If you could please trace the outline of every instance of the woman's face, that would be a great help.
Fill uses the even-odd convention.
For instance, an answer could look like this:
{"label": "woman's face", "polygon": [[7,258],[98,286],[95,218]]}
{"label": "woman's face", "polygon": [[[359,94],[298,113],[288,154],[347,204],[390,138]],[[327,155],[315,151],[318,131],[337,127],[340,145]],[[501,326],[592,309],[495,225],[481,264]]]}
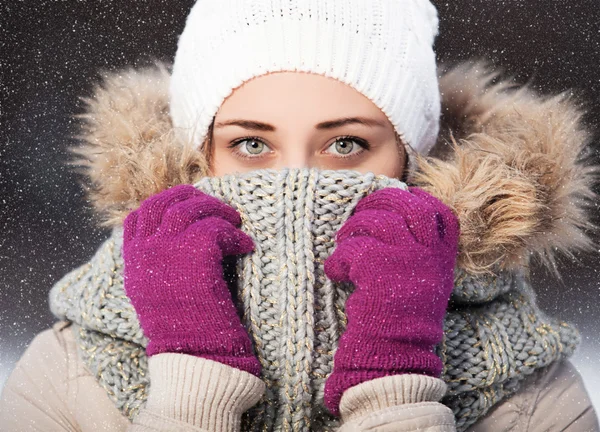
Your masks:
{"label": "woman's face", "polygon": [[349,86],[330,78],[314,74],[294,72],[279,72],[261,76],[246,82],[235,90],[223,103],[214,119],[212,143],[208,146],[211,174],[215,176],[266,168],[276,169],[314,167],[322,169],[350,169],[365,173],[370,172],[401,178],[404,165],[405,155],[403,144],[398,141],[393,126],[382,111],[366,97]]}

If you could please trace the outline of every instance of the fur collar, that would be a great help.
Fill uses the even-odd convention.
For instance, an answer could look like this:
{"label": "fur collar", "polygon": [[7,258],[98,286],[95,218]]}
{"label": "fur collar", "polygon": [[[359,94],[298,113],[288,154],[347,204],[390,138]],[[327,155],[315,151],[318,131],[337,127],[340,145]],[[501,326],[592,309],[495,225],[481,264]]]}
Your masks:
{"label": "fur collar", "polygon": [[[459,267],[472,273],[485,273],[498,268],[510,269],[527,264],[531,255],[538,257],[551,268],[556,269],[555,256],[593,247],[588,234],[593,227],[586,209],[594,198],[592,188],[599,169],[588,161],[591,134],[582,124],[583,112],[566,92],[555,96],[541,97],[527,87],[519,87],[498,78],[500,74],[482,61],[471,64],[463,63],[448,70],[441,65],[439,71],[442,100],[442,120],[440,136],[430,158],[417,157],[418,169],[411,173],[410,181],[424,188],[452,207],[459,217],[461,229]],[[158,63],[151,68],[126,70],[107,75],[95,89],[92,98],[85,98],[86,108],[83,114],[79,145],[68,149],[78,157],[70,163],[88,179],[83,185],[96,209],[103,218],[102,226],[115,227],[147,197],[179,183],[193,183],[207,173],[206,161],[200,152],[176,140],[168,112],[168,84],[170,75],[168,66]]]}

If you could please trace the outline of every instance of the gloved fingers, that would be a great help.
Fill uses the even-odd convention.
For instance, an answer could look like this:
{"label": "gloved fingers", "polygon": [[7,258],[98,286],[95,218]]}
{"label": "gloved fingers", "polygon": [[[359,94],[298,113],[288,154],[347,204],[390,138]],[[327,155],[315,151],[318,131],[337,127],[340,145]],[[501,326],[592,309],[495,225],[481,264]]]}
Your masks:
{"label": "gloved fingers", "polygon": [[189,226],[181,235],[185,236],[186,240],[198,242],[198,247],[212,248],[217,247],[221,253],[219,257],[220,260],[224,256],[245,254],[254,250],[254,243],[251,237],[221,217],[211,216],[197,221]]}
{"label": "gloved fingers", "polygon": [[349,258],[349,254],[342,247],[337,247],[331,255],[324,261],[324,272],[329,279],[334,282],[345,282],[350,281],[349,276],[351,261]]}
{"label": "gloved fingers", "polygon": [[218,237],[218,242],[224,256],[246,254],[252,252],[254,249],[254,243],[251,237],[239,229],[231,226],[233,229],[225,232]]}
{"label": "gloved fingers", "polygon": [[193,186],[188,184],[183,185],[178,185],[163,191],[150,197],[143,201],[139,209],[135,211],[138,213],[135,237],[147,237],[155,233],[162,221],[163,215],[167,208],[178,202],[185,200],[194,195],[202,193]]}
{"label": "gloved fingers", "polygon": [[423,204],[421,200],[409,191],[403,189],[389,187],[375,191],[366,196],[359,201],[354,211],[356,213],[366,210],[376,210],[393,211],[403,215],[412,208]]}
{"label": "gloved fingers", "polygon": [[430,207],[437,212],[436,220],[439,234],[441,239],[449,246],[455,246],[458,242],[460,231],[459,221],[458,218],[451,209],[440,200],[434,196],[419,188],[415,187],[410,187],[409,189],[414,195],[418,196],[423,200],[429,203]]}
{"label": "gloved fingers", "polygon": [[408,227],[407,222],[404,217],[392,211],[378,210],[364,210],[353,215],[347,220],[339,230],[336,236],[336,240],[338,244],[345,242],[349,238],[364,236],[372,237],[384,243],[391,245],[408,245],[413,244],[417,241]]}
{"label": "gloved fingers", "polygon": [[209,217],[219,217],[238,227],[241,223],[241,218],[234,208],[214,197],[204,194],[202,195],[195,195],[183,201],[176,203],[167,209],[164,213],[159,231],[166,235],[173,235],[184,231],[189,225],[198,220]]}
{"label": "gloved fingers", "polygon": [[365,260],[365,256],[370,254],[370,251],[374,248],[380,247],[381,242],[373,237],[365,236],[360,236],[346,239],[338,244],[332,254],[324,261],[324,270],[327,277],[334,282],[347,282],[351,281],[352,276],[351,274],[354,263],[363,263]]}
{"label": "gloved fingers", "polygon": [[397,188],[386,188],[374,192],[360,200],[355,210],[355,214],[368,210],[394,212],[403,217],[409,229],[413,234],[417,241],[428,246],[433,246],[435,243],[434,235],[437,236],[435,212],[428,203],[418,196],[413,194],[409,191]]}
{"label": "gloved fingers", "polygon": [[136,211],[131,211],[125,219],[123,225],[123,236],[124,242],[131,241],[135,236],[137,222],[138,214]]}
{"label": "gloved fingers", "polygon": [[355,210],[355,214],[368,210],[390,211],[401,215],[406,221],[407,226],[419,243],[431,247],[438,245],[443,240],[441,236],[445,233],[445,221],[443,215],[440,214],[443,204],[425,192],[420,190],[416,193],[412,193],[412,189],[408,191],[397,188],[385,188],[368,195],[359,202]]}

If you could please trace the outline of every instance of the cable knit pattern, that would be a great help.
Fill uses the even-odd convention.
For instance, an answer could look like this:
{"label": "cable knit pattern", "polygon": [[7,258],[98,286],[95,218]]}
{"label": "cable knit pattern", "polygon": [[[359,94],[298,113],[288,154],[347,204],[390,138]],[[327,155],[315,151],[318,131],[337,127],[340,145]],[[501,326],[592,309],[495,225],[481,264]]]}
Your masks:
{"label": "cable knit pattern", "polygon": [[[323,405],[324,380],[331,374],[336,343],[346,326],[344,304],[353,287],[347,284],[334,284],[324,276],[323,263],[333,250],[335,234],[351,213],[360,199],[374,191],[386,187],[407,187],[397,180],[349,171],[322,171],[312,170],[257,171],[251,174],[202,179],[195,187],[232,205],[241,214],[242,228],[255,242],[255,252],[238,262],[238,299],[243,311],[243,321],[249,331],[262,365],[262,377],[267,386],[263,400],[245,414],[242,430],[270,430],[325,431],[338,429],[338,419],[328,414]],[[458,430],[464,430],[500,400],[518,388],[519,381],[537,369],[571,354],[579,341],[579,334],[570,326],[545,316],[535,303],[535,296],[521,275],[503,275],[481,280],[458,271],[444,327],[444,338],[437,351],[444,364],[443,378],[449,389],[442,402],[453,410]],[[116,228],[89,262],[67,274],[50,291],[50,307],[56,317],[77,322],[82,328],[77,338],[82,358],[120,410],[132,420],[145,403],[151,385],[145,351],[148,342],[141,330],[133,308],[123,290],[122,229]]]}

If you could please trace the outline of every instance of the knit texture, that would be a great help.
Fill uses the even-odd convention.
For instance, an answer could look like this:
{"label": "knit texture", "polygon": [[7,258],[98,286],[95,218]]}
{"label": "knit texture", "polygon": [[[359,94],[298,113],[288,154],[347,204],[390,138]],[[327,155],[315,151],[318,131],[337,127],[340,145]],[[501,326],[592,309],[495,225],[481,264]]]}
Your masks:
{"label": "knit texture", "polygon": [[193,7],[178,42],[170,85],[170,113],[175,129],[184,141],[202,146],[210,125],[220,106],[233,90],[252,78],[271,72],[290,71],[313,73],[336,79],[352,87],[370,99],[388,118],[404,142],[419,152],[427,153],[434,144],[439,130],[440,100],[433,43],[438,31],[438,13],[429,0],[271,0],[259,1],[237,0],[198,0]]}
{"label": "knit texture", "polygon": [[163,353],[149,357],[148,370],[152,379],[152,391],[145,408],[134,420],[135,424],[140,424],[153,430],[160,431],[201,430],[205,432],[217,431],[219,432],[240,430],[240,423],[243,413],[260,399],[264,391],[264,383],[252,375],[211,360],[200,360],[190,355],[184,354]]}
{"label": "knit texture", "polygon": [[374,380],[352,387],[345,392],[340,404],[340,408],[345,425],[354,421],[362,421],[366,416],[375,415],[382,411],[398,405],[413,404],[424,402],[437,402],[445,395],[447,387],[444,382],[436,378],[413,374],[403,374]]}
{"label": "knit texture", "polygon": [[[323,405],[323,383],[332,371],[334,350],[345,325],[344,304],[353,287],[347,284],[332,284],[324,275],[322,263],[332,253],[335,234],[362,197],[384,187],[406,187],[397,180],[349,171],[321,171],[313,170],[258,171],[251,174],[202,179],[196,187],[232,205],[242,216],[242,229],[254,239],[255,252],[238,263],[238,301],[261,363],[267,390],[262,401],[246,413],[242,430],[268,430],[327,431],[338,429],[338,420],[327,413]],[[579,333],[569,325],[546,316],[536,305],[535,297],[524,276],[504,274],[477,279],[458,270],[448,313],[444,323],[444,339],[437,349],[444,365],[442,379],[448,384],[448,393],[442,401],[454,411],[458,430],[465,430],[499,401],[518,389],[519,381],[536,370],[571,354],[579,342]],[[91,260],[63,277],[50,291],[50,307],[55,317],[75,322],[82,327],[76,336],[83,360],[122,413],[132,419],[145,404],[151,384],[145,350],[148,341],[143,334],[133,308],[123,290],[122,229],[116,227]]]}

